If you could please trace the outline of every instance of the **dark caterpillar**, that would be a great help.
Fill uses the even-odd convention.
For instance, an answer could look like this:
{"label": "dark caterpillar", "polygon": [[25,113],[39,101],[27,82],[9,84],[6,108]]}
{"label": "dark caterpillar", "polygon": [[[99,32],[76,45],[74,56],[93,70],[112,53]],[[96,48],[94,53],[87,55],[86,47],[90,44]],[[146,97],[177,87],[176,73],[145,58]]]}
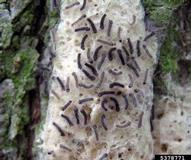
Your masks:
{"label": "dark caterpillar", "polygon": [[93,84],[89,85],[81,83],[78,85],[83,88],[88,89],[93,88],[95,86]]}
{"label": "dark caterpillar", "polygon": [[81,49],[84,50],[85,50],[85,42],[88,37],[87,33],[82,39],[81,44]]}
{"label": "dark caterpillar", "polygon": [[111,35],[111,31],[113,23],[113,21],[111,20],[109,20],[108,28],[107,32],[107,36],[110,37]]}
{"label": "dark caterpillar", "polygon": [[69,126],[73,126],[73,124],[71,120],[70,121],[69,117],[65,116],[67,115],[61,114],[61,117],[65,119],[69,125]]}
{"label": "dark caterpillar", "polygon": [[122,95],[124,99],[125,103],[125,110],[127,110],[129,105],[128,98],[126,94],[125,94],[123,95]]}
{"label": "dark caterpillar", "polygon": [[140,57],[142,53],[141,54],[140,44],[140,40],[137,40],[137,45],[136,46],[137,52],[137,56]]}
{"label": "dark caterpillar", "polygon": [[99,51],[104,47],[101,45],[98,47],[97,47],[94,53],[93,58],[95,62],[98,58]]}
{"label": "dark caterpillar", "polygon": [[133,71],[138,78],[140,76],[138,72],[134,66],[130,64],[127,64],[128,67],[133,70]]}
{"label": "dark caterpillar", "polygon": [[119,112],[120,111],[120,107],[118,102],[116,98],[112,97],[110,97],[110,100],[114,102],[116,111]]}
{"label": "dark caterpillar", "polygon": [[146,41],[155,35],[154,31],[153,33],[152,31],[151,34],[147,35],[144,39],[144,41]]}
{"label": "dark caterpillar", "polygon": [[148,49],[145,44],[144,46],[143,44],[143,48],[148,56],[151,58],[153,58]]}
{"label": "dark caterpillar", "polygon": [[61,130],[61,128],[57,123],[53,122],[53,126],[55,126],[58,131],[59,131],[61,136],[65,136],[65,134],[63,130],[62,128]]}
{"label": "dark caterpillar", "polygon": [[130,61],[129,60],[130,55],[128,51],[125,47],[126,46],[122,46],[122,48],[126,55],[126,62]]}
{"label": "dark caterpillar", "polygon": [[99,136],[97,130],[97,125],[93,125],[93,130],[95,134],[96,140],[99,141]]}
{"label": "dark caterpillar", "polygon": [[115,45],[111,42],[104,40],[98,39],[97,42],[110,46],[111,46]]}
{"label": "dark caterpillar", "polygon": [[108,109],[104,106],[109,102],[107,101],[109,100],[105,99],[101,102],[101,106],[106,112],[107,110]]}
{"label": "dark caterpillar", "polygon": [[92,65],[93,61],[93,60],[91,56],[91,51],[89,47],[87,51],[87,56],[89,63],[91,63]]}
{"label": "dark caterpillar", "polygon": [[106,14],[104,14],[101,19],[100,23],[100,27],[103,31],[104,27],[104,24],[106,16]]}
{"label": "dark caterpillar", "polygon": [[147,79],[149,70],[147,69],[145,73],[145,75],[143,83],[145,85],[147,83]]}
{"label": "dark caterpillar", "polygon": [[63,91],[65,91],[65,87],[62,81],[58,76],[57,78],[56,78],[61,87]]}
{"label": "dark caterpillar", "polygon": [[75,3],[69,5],[65,7],[65,9],[69,9],[77,5],[81,5],[80,4],[79,2],[75,2]]}
{"label": "dark caterpillar", "polygon": [[77,89],[79,86],[79,84],[77,75],[74,71],[72,74],[74,78],[76,87]]}
{"label": "dark caterpillar", "polygon": [[100,70],[106,58],[106,54],[103,54],[100,61],[97,66],[97,69]]}
{"label": "dark caterpillar", "polygon": [[62,111],[64,111],[69,107],[72,102],[70,99],[62,108]]}
{"label": "dark caterpillar", "polygon": [[101,97],[105,95],[111,95],[116,93],[113,91],[104,91],[97,94],[99,95],[97,96]]}
{"label": "dark caterpillar", "polygon": [[122,50],[118,49],[117,52],[119,57],[122,64],[123,65],[125,65],[125,61],[123,55],[122,54]]}
{"label": "dark caterpillar", "polygon": [[91,19],[89,18],[87,18],[87,20],[90,25],[92,29],[93,33],[97,33],[97,30],[95,25]]}
{"label": "dark caterpillar", "polygon": [[108,53],[108,57],[109,61],[112,61],[113,59],[113,53],[116,49],[116,47],[112,48],[111,48]]}
{"label": "dark caterpillar", "polygon": [[68,151],[68,152],[72,152],[72,149],[69,148],[62,144],[60,144],[60,148],[61,148]]}
{"label": "dark caterpillar", "polygon": [[70,85],[69,87],[70,81],[70,77],[67,77],[66,84],[66,92],[70,92]]}
{"label": "dark caterpillar", "polygon": [[90,28],[88,27],[83,27],[75,29],[75,32],[88,31],[90,31]]}
{"label": "dark caterpillar", "polygon": [[89,73],[89,72],[84,69],[82,69],[82,71],[86,76],[86,77],[92,81],[94,81],[96,78]]}
{"label": "dark caterpillar", "polygon": [[119,87],[123,88],[126,87],[122,84],[118,82],[114,82],[110,84],[109,87],[110,88]]}
{"label": "dark caterpillar", "polygon": [[81,104],[91,101],[95,100],[93,99],[95,98],[86,98],[79,100],[78,103]]}
{"label": "dark caterpillar", "polygon": [[100,80],[96,87],[97,88],[99,88],[102,84],[105,76],[105,72],[102,72],[100,78]]}
{"label": "dark caterpillar", "polygon": [[106,116],[103,114],[101,117],[101,123],[103,127],[106,131],[108,130],[107,126],[105,122]]}
{"label": "dark caterpillar", "polygon": [[88,117],[87,114],[83,108],[81,111],[80,109],[80,111],[84,117],[84,125],[88,125],[87,124]]}
{"label": "dark caterpillar", "polygon": [[130,50],[130,54],[133,54],[134,52],[133,46],[131,41],[129,37],[127,40],[128,40],[129,50]]}
{"label": "dark caterpillar", "polygon": [[90,65],[92,64],[85,63],[85,66],[89,68],[95,76],[98,76],[98,72],[97,71],[94,67],[95,66]]}
{"label": "dark caterpillar", "polygon": [[81,10],[83,10],[85,7],[87,2],[85,1],[87,0],[83,0],[83,3],[80,9]]}
{"label": "dark caterpillar", "polygon": [[78,108],[75,108],[74,110],[74,114],[76,119],[76,122],[79,126],[80,122],[79,115],[79,112]]}

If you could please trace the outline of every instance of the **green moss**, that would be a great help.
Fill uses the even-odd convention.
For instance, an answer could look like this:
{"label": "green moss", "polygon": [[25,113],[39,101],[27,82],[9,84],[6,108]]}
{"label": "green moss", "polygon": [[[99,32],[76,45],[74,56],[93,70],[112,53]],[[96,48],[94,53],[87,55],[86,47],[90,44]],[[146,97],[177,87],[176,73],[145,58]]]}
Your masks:
{"label": "green moss", "polygon": [[[34,76],[34,72],[36,69],[36,65],[38,57],[38,54],[36,50],[28,48],[28,49],[20,51],[17,53],[13,60],[13,64],[14,64],[16,60],[20,59],[21,60],[17,63],[20,63],[20,70],[17,74],[12,76],[13,81],[16,89],[17,89],[16,97],[14,98],[18,101],[15,101],[15,104],[18,104],[20,99],[24,96],[25,92],[33,88],[34,88],[35,81]],[[13,70],[15,68],[11,69]],[[14,67],[15,67],[14,65],[13,66]]]}
{"label": "green moss", "polygon": [[10,90],[7,90],[1,98],[3,102],[3,104],[0,104],[3,106],[0,106],[5,108],[5,112],[3,116],[4,116],[4,125],[6,129],[5,133],[3,137],[3,143],[0,144],[0,147],[7,148],[12,147],[12,146],[14,142],[11,142],[9,138],[9,127],[8,127],[10,123],[10,118],[12,106],[12,101],[13,103],[12,97],[14,97],[14,85],[11,89],[10,87]]}
{"label": "green moss", "polygon": [[177,25],[176,19],[173,15],[174,11],[182,4],[186,1],[184,0],[143,0],[143,3],[145,7],[149,17],[152,20],[158,25],[163,27],[166,28],[166,36],[162,46],[160,50],[160,63],[161,69],[163,74],[171,73],[175,73],[178,71],[178,67],[177,63],[180,54],[178,48],[179,37],[179,33],[177,30]]}
{"label": "green moss", "polygon": [[3,69],[4,75],[5,73],[4,77],[6,77],[10,78],[12,69],[13,67],[12,68],[13,62],[12,63],[14,55],[15,54],[12,54],[8,52],[6,53],[4,53],[0,55],[0,60],[2,63]]}
{"label": "green moss", "polygon": [[2,31],[2,35],[1,38],[3,48],[6,48],[10,46],[12,36],[13,32],[12,31],[12,27],[10,23],[8,22],[2,22],[0,19],[0,31]]}
{"label": "green moss", "polygon": [[162,69],[162,72],[165,74],[170,72],[172,73],[176,73],[178,69],[178,67],[177,63],[180,53],[179,55],[178,48],[178,43],[177,45],[179,38],[179,33],[175,30],[174,25],[173,25],[169,27],[167,33],[166,38],[161,48],[160,60],[160,64]]}
{"label": "green moss", "polygon": [[13,23],[14,24],[13,27],[14,31],[20,31],[23,27],[27,25],[31,25],[34,20],[34,18],[35,18],[33,13],[31,9],[27,10],[23,13],[22,17],[21,15],[19,20],[16,19]]}
{"label": "green moss", "polygon": [[167,55],[165,56],[161,56],[161,62],[162,70],[164,74],[171,72],[176,73],[176,72],[178,68],[177,64],[177,60],[175,56],[171,55]]}
{"label": "green moss", "polygon": [[[18,51],[15,55],[14,57],[8,56],[9,58],[6,65],[10,67],[9,73],[10,72],[11,73],[10,77],[13,81],[14,85],[14,93],[8,94],[6,97],[6,101],[5,101],[7,109],[9,110],[9,114],[8,116],[10,120],[9,129],[9,135],[8,139],[12,141],[12,142],[8,141],[9,143],[13,143],[16,136],[17,135],[22,133],[24,128],[23,128],[29,121],[28,106],[26,94],[27,92],[28,91],[35,87],[35,78],[34,73],[35,73],[38,56],[38,54],[36,50],[29,48],[27,49]],[[16,65],[18,67],[16,72],[15,73],[15,69]]]}
{"label": "green moss", "polygon": [[20,46],[20,37],[17,35],[16,35],[12,37],[12,46],[11,46],[13,50],[18,50]]}
{"label": "green moss", "polygon": [[143,3],[145,7],[147,12],[152,20],[157,24],[159,25],[163,24],[168,24],[170,19],[172,15],[172,12],[183,3],[186,1],[184,0],[143,0]]}
{"label": "green moss", "polygon": [[22,99],[22,103],[18,106],[14,108],[12,108],[12,112],[13,111],[11,115],[11,125],[9,129],[9,139],[13,140],[15,137],[15,136],[23,133],[25,125],[28,124],[29,120],[29,110],[27,102],[27,97],[26,97]]}
{"label": "green moss", "polygon": [[[155,0],[144,0],[146,8],[148,14],[147,15],[151,17],[154,22],[164,29],[165,38],[162,45],[160,49],[160,56],[159,65],[157,69],[156,73],[158,73],[154,78],[154,82],[155,94],[166,95],[174,95],[173,89],[171,83],[169,80],[171,77],[174,84],[181,85],[190,81],[191,66],[189,60],[185,57],[190,50],[189,41],[187,36],[191,35],[188,33],[189,27],[190,17],[188,9],[189,5],[190,5],[189,0],[186,0],[184,4],[181,4],[185,1],[181,0],[176,0],[172,1],[162,0],[165,5],[161,6],[154,5]],[[186,22],[187,26],[182,28],[182,22]],[[160,12],[162,7],[164,7],[164,12]],[[163,15],[167,14],[166,20]],[[166,9],[167,13],[164,13]],[[157,14],[159,15],[157,18]]]}
{"label": "green moss", "polygon": [[[8,123],[7,128],[7,133],[4,138],[5,141],[2,147],[6,149],[15,148],[19,148],[16,146],[17,138],[15,138],[23,134],[24,128],[29,122],[29,109],[28,100],[29,98],[27,92],[35,87],[35,74],[38,58],[38,54],[36,50],[32,48],[35,48],[38,43],[36,36],[42,35],[44,43],[49,43],[49,34],[48,30],[54,26],[58,20],[59,16],[59,12],[58,8],[50,9],[50,1],[47,1],[47,8],[49,8],[49,13],[46,14],[46,20],[38,31],[38,34],[33,32],[33,28],[31,26],[36,23],[35,11],[36,7],[34,1],[29,0],[25,0],[25,2],[20,1],[16,2],[16,8],[18,12],[15,12],[15,14],[8,27],[4,26],[3,27],[8,29],[4,33],[3,46],[7,46],[0,55],[0,79],[8,78],[12,80],[14,84],[14,90],[11,94],[7,94],[6,99],[4,100],[6,108],[7,108],[6,117]],[[42,108],[44,109],[42,113],[42,123],[46,113],[46,103]],[[20,151],[27,149],[19,146]],[[44,103],[48,101],[44,96]],[[22,51],[21,48],[26,48]],[[39,123],[39,128],[42,127]]]}

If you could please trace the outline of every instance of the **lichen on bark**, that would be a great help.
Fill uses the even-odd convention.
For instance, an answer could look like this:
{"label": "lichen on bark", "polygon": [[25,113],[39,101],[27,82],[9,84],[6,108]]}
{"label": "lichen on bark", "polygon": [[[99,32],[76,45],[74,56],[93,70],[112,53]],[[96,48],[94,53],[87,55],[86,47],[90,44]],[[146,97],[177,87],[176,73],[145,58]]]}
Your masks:
{"label": "lichen on bark", "polygon": [[[49,10],[48,1],[44,0],[41,1],[37,0],[33,1],[29,0],[24,1],[20,0],[16,1],[12,0],[1,1],[0,2],[0,76],[0,84],[3,84],[9,80],[13,86],[10,92],[5,93],[0,89],[0,97],[3,103],[0,103],[0,108],[6,108],[5,112],[0,112],[4,117],[3,122],[5,126],[2,128],[6,128],[6,132],[2,132],[3,140],[0,144],[0,159],[13,159],[17,156],[22,159],[31,158],[31,153],[32,148],[31,143],[32,134],[34,129],[31,129],[33,124],[34,117],[32,118],[34,112],[31,106],[31,101],[34,91],[36,95],[38,91],[38,78],[40,73],[37,72],[38,62],[43,51],[47,46],[49,39],[48,31],[51,21],[51,27],[55,23],[50,15]],[[55,15],[54,19],[58,18]],[[35,103],[38,100],[34,99]],[[1,95],[2,91],[4,95]]]}

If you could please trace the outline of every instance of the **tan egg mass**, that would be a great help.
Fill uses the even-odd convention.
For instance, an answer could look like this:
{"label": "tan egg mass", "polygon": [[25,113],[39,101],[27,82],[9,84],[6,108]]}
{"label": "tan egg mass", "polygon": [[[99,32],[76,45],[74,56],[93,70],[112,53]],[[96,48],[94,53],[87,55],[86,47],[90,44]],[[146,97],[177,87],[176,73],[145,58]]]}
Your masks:
{"label": "tan egg mass", "polygon": [[152,78],[157,60],[158,47],[156,38],[153,34],[146,31],[144,21],[144,11],[140,0],[67,0],[69,1],[61,0],[61,6],[60,13],[61,19],[55,34],[55,46],[56,56],[53,63],[52,77],[50,81],[50,87],[49,100],[46,120],[40,135],[43,142],[41,146],[42,151],[40,159],[45,160],[122,160],[151,160],[153,156],[153,142],[150,129],[150,114],[153,101],[153,87]]}

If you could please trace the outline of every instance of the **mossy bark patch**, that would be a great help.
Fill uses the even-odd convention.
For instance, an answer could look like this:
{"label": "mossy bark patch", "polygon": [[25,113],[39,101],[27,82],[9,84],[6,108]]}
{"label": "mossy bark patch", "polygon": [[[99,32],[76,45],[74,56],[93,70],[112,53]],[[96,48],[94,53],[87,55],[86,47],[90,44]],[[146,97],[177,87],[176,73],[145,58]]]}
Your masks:
{"label": "mossy bark patch", "polygon": [[[189,53],[191,46],[190,40],[191,34],[190,35],[191,22],[188,17],[191,15],[189,12],[189,8],[186,6],[189,6],[190,2],[188,1],[183,5],[173,12],[166,28],[166,35],[161,47],[160,52],[160,60],[159,67],[162,74],[163,75],[170,73],[171,73],[173,77],[177,80],[178,76],[181,71],[181,69],[179,65],[179,61],[184,59],[189,60]],[[179,5],[177,1],[176,6]],[[188,69],[189,71],[189,66]]]}
{"label": "mossy bark patch", "polygon": [[[37,81],[38,83],[39,72],[36,74],[38,60],[40,55],[48,45],[50,36],[48,30],[52,28],[57,21],[59,16],[59,6],[58,1],[34,0],[22,0],[10,1],[0,0],[0,72],[0,82],[2,83],[8,79],[12,81],[13,86],[13,90],[5,94],[3,98],[3,108],[6,108],[5,116],[7,124],[6,125],[6,131],[3,135],[4,142],[1,143],[0,148],[5,149],[6,153],[6,158],[10,157],[10,154],[13,158],[13,151],[14,153],[18,152],[19,158],[22,152],[28,152],[32,147],[32,141],[30,135],[24,135],[28,132],[32,135],[34,130],[29,127],[35,124],[31,124],[31,120],[33,115],[29,115],[29,111],[31,113],[31,107],[30,103],[33,98],[29,97],[31,90],[38,92]],[[31,153],[26,153],[25,157],[31,156]],[[39,109],[40,111],[40,106],[36,105]],[[55,1],[57,5],[53,4]]]}
{"label": "mossy bark patch", "polygon": [[171,24],[167,30],[168,30],[167,33],[165,40],[161,48],[160,61],[160,63],[163,74],[170,73],[168,72],[176,73],[178,69],[177,60],[178,62],[178,57],[180,57],[180,54],[178,48],[179,37],[179,33],[176,29],[174,24]]}
{"label": "mossy bark patch", "polygon": [[153,21],[158,25],[163,25],[168,24],[174,10],[178,8],[178,7],[182,4],[187,0],[143,0],[143,2],[144,6],[145,4],[146,12]]}
{"label": "mossy bark patch", "polygon": [[[180,10],[181,6],[188,5],[189,7],[189,1],[183,0],[143,0],[143,4],[144,4],[147,16],[147,18],[154,22],[156,30],[159,30],[159,38],[162,34],[166,35],[161,39],[160,55],[159,64],[156,71],[157,75],[155,78],[155,89],[157,89],[157,94],[163,92],[163,93],[167,93],[167,87],[165,83],[164,77],[168,75],[168,74],[172,75],[175,81],[178,81],[178,75],[180,71],[180,68],[178,63],[181,58],[184,54],[183,47],[182,39],[186,37],[184,33],[186,32],[182,30],[180,24],[184,24],[185,14],[182,15],[177,13]],[[189,16],[189,13],[185,15]]]}
{"label": "mossy bark patch", "polygon": [[15,71],[15,67],[18,67],[17,72],[11,75],[10,77],[13,81],[14,86],[14,90],[10,93],[7,94],[5,99],[4,102],[9,112],[7,112],[9,115],[9,123],[8,136],[6,136],[8,140],[5,140],[9,143],[13,143],[15,141],[13,141],[16,136],[17,135],[22,133],[25,125],[29,122],[28,104],[27,99],[26,93],[33,88],[35,88],[35,76],[34,74],[36,69],[36,65],[38,57],[37,51],[33,49],[27,48],[29,49],[22,50],[20,51],[13,57],[11,62],[9,62],[12,67],[12,71],[16,72]]}

